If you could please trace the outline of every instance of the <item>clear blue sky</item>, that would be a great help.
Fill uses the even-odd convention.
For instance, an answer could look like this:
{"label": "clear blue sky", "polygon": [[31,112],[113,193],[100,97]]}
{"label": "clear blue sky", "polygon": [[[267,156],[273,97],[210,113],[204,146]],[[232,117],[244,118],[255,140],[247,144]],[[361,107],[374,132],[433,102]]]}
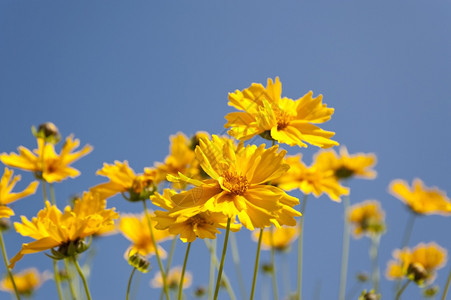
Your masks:
{"label": "clear blue sky", "polygon": [[[348,147],[350,152],[374,152],[378,157],[378,178],[372,181],[356,180],[351,182],[351,202],[355,203],[368,199],[379,199],[387,214],[388,233],[382,237],[380,257],[382,274],[394,248],[398,246],[408,215],[402,203],[386,192],[391,179],[400,178],[410,181],[417,176],[428,185],[450,191],[451,145],[449,140],[451,101],[451,3],[444,1],[319,1],[177,1],[43,1],[3,0],[0,5],[0,152],[12,152],[21,144],[29,148],[36,146],[29,128],[46,121],[55,122],[64,136],[73,133],[83,144],[89,143],[96,149],[74,165],[83,175],[55,186],[59,203],[64,203],[68,197],[104,180],[94,174],[104,163],[127,159],[136,171],[164,159],[168,152],[168,136],[181,130],[188,135],[200,130],[216,133],[223,133],[224,115],[233,110],[227,106],[227,93],[247,87],[253,82],[265,82],[268,77],[280,76],[285,96],[296,98],[311,90],[324,95],[324,102],[336,109],[333,118],[322,128],[336,132],[335,140]],[[338,292],[339,265],[341,248],[342,207],[325,197],[310,199],[305,217],[305,265],[304,297],[312,300],[316,286],[321,285],[321,299],[335,299]],[[123,299],[130,268],[122,256],[129,243],[122,235],[101,239],[95,246],[98,253],[91,278],[91,288],[95,299]],[[451,250],[451,218],[429,216],[417,219],[410,247],[422,242],[434,241]],[[354,273],[363,269],[369,270],[368,239],[352,240],[348,283],[351,288]],[[204,244],[199,240],[194,246],[188,265],[196,284],[204,284],[209,273]],[[250,232],[242,230],[238,235],[248,289],[256,243],[249,242]],[[14,207],[18,215],[34,216],[42,205],[40,198],[36,196],[17,202]],[[17,266],[17,270],[36,265],[40,270],[51,269],[50,260],[41,253],[25,257]],[[148,285],[151,273],[141,277],[137,299],[154,299],[156,294]],[[8,253],[11,257],[27,239],[10,232],[7,236]],[[117,197],[108,203],[122,212],[137,212],[141,209]],[[37,292],[36,299],[46,299],[55,294],[54,283],[48,282]],[[290,149],[291,155],[301,151],[308,163],[317,149]],[[392,283],[382,280],[382,293],[390,299]],[[443,287],[449,268],[439,271],[437,282]],[[179,243],[176,264],[181,264],[185,246]],[[419,290],[411,285],[404,297],[417,297]],[[229,265],[225,271],[233,278],[234,270]],[[288,259],[293,266],[296,260],[293,254]],[[269,257],[265,251],[261,258],[266,262]],[[31,175],[22,173],[24,179],[31,180]],[[256,298],[260,299],[262,289],[258,289]],[[293,268],[292,284],[294,289],[295,272]],[[264,283],[264,276],[259,276],[259,284]],[[230,251],[227,262],[231,265]]]}

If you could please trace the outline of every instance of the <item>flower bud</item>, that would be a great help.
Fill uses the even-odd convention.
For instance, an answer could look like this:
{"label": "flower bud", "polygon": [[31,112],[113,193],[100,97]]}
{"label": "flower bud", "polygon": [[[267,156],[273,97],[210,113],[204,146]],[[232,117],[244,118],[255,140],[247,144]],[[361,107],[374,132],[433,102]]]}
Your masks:
{"label": "flower bud", "polygon": [[272,273],[274,269],[272,264],[270,263],[265,263],[263,264],[262,264],[261,268],[263,272],[263,273],[268,274],[272,274]]}
{"label": "flower bud", "polygon": [[428,273],[424,266],[418,263],[411,263],[408,267],[407,271],[407,275],[409,279],[414,281],[417,283],[422,283],[428,277]]}
{"label": "flower bud", "polygon": [[145,273],[149,272],[149,270],[150,262],[146,259],[147,258],[138,252],[137,252],[130,256],[129,257],[128,261],[131,266],[135,268],[139,271],[143,273]]}
{"label": "flower bud", "polygon": [[380,294],[377,294],[372,290],[368,292],[365,289],[357,300],[379,300],[380,298]]}
{"label": "flower bud", "polygon": [[8,220],[10,219],[4,218],[0,218],[0,231],[5,231],[9,229],[11,225],[10,221]]}
{"label": "flower bud", "polygon": [[362,282],[367,282],[369,278],[369,275],[367,273],[363,272],[359,272],[356,276],[356,278],[358,281],[364,283]]}
{"label": "flower bud", "polygon": [[430,286],[424,289],[423,292],[423,296],[426,298],[432,298],[436,296],[434,295],[437,295],[439,291],[439,287],[435,285],[436,286]]}
{"label": "flower bud", "polygon": [[57,127],[53,123],[49,122],[45,122],[47,123],[40,124],[37,130],[33,125],[32,130],[33,135],[37,138],[41,138],[45,140],[47,142],[55,144],[59,142],[61,138],[60,134]]}
{"label": "flower bud", "polygon": [[194,296],[196,297],[201,298],[206,295],[206,293],[207,291],[205,287],[201,286],[200,286],[196,288],[194,292]]}

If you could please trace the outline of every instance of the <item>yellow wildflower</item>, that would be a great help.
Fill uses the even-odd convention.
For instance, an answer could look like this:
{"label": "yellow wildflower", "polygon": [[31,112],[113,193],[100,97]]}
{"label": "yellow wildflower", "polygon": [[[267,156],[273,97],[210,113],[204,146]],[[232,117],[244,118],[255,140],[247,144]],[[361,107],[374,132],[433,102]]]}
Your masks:
{"label": "yellow wildflower", "polygon": [[[265,184],[281,176],[290,167],[283,163],[283,158],[286,153],[284,150],[277,153],[278,149],[277,145],[265,150],[264,144],[259,147],[249,145],[245,147],[241,144],[237,147],[229,140],[213,135],[212,140],[202,139],[196,149],[196,156],[200,163],[202,169],[212,178],[200,181],[191,179],[180,173],[178,179],[195,185],[191,190],[174,195],[170,198],[176,205],[173,210],[181,214],[196,210],[216,212],[221,212],[229,218],[238,217],[241,223],[248,229],[261,228],[269,226],[276,220],[282,225],[286,222],[277,213],[284,205],[291,208],[299,203],[298,199],[288,195],[282,190],[276,187]],[[292,209],[297,217],[300,213]]]}
{"label": "yellow wildflower", "polygon": [[[299,227],[294,227],[282,226],[284,227],[276,228],[272,227],[267,230],[263,231],[262,242],[262,249],[268,250],[272,247],[279,251],[283,251],[289,248],[292,243],[298,238],[299,234]],[[259,237],[259,231],[253,231],[252,236],[255,241],[257,241]]]}
{"label": "yellow wildflower", "polygon": [[105,163],[102,169],[98,170],[96,174],[108,177],[111,181],[100,184],[91,188],[92,193],[99,193],[102,197],[107,198],[111,197],[118,193],[128,193],[128,196],[124,195],[129,201],[136,201],[148,199],[151,194],[153,194],[156,189],[155,182],[156,175],[155,170],[146,167],[143,174],[135,174],[133,170],[129,166],[127,161],[122,162],[116,161],[114,165],[110,165]]}
{"label": "yellow wildflower", "polygon": [[385,213],[381,208],[379,202],[375,200],[368,200],[361,203],[351,206],[348,217],[349,222],[354,226],[354,234],[358,239],[362,234],[371,235],[375,235],[383,233],[385,230]]}
{"label": "yellow wildflower", "polygon": [[[61,258],[75,255],[87,249],[84,243],[85,238],[93,235],[107,227],[108,228],[114,223],[114,219],[118,218],[118,214],[112,209],[105,209],[105,199],[99,199],[97,194],[86,193],[82,200],[77,200],[74,205],[73,209],[67,205],[63,213],[54,205],[52,205],[47,201],[44,209],[39,212],[30,222],[24,215],[21,218],[22,223],[14,223],[16,231],[24,236],[28,236],[36,240],[34,242],[23,244],[21,250],[11,260],[10,267],[13,268],[16,262],[20,260],[25,254],[35,253],[51,249],[54,257]],[[57,251],[51,248],[58,247]]]}
{"label": "yellow wildflower", "polygon": [[[168,274],[167,275],[166,280],[167,284],[170,289],[177,290],[179,286],[181,277],[182,269],[179,265],[175,267],[171,268]],[[163,286],[163,280],[161,274],[161,272],[157,272],[154,277],[151,281],[151,286],[154,288],[162,288]],[[192,280],[192,276],[190,272],[189,271],[185,271],[183,282],[183,289],[185,289],[191,286]]]}
{"label": "yellow wildflower", "polygon": [[[126,250],[125,255],[127,259],[137,252],[146,257],[156,254],[155,248],[151,238],[151,236],[147,220],[144,213],[140,215],[126,214],[121,215],[119,223],[119,229],[126,238],[132,242],[132,245]],[[172,235],[166,230],[160,230],[156,228],[152,215],[151,220],[154,236],[157,244],[169,238]],[[166,253],[162,247],[157,245],[160,257],[165,257]]]}
{"label": "yellow wildflower", "polygon": [[228,132],[230,135],[240,140],[247,140],[256,135],[261,135],[266,138],[270,139],[293,146],[308,147],[304,142],[323,148],[328,148],[339,144],[331,139],[335,132],[326,131],[313,124],[323,123],[329,120],[334,111],[334,108],[327,108],[327,105],[322,103],[322,95],[312,98],[313,92],[309,92],[297,100],[293,100],[285,97],[281,98],[281,83],[277,76],[273,84],[272,78],[268,80],[266,89],[262,84],[254,83],[248,88],[241,91],[237,90],[233,93],[229,93],[229,105],[243,112],[234,112],[230,113],[225,117],[227,121],[224,128],[231,128]]}
{"label": "yellow wildflower", "polygon": [[74,140],[72,135],[67,137],[60,154],[55,153],[54,144],[50,143],[45,143],[43,139],[37,139],[38,144],[38,148],[33,150],[33,152],[26,148],[21,146],[18,149],[20,154],[12,153],[8,154],[4,153],[0,154],[0,159],[5,165],[33,172],[37,178],[43,178],[45,181],[50,183],[59,182],[69,177],[73,178],[79,176],[80,172],[70,166],[70,164],[92,151],[92,147],[87,145],[77,152],[73,152],[79,145],[79,139]]}
{"label": "yellow wildflower", "polygon": [[391,194],[403,202],[414,212],[418,214],[434,214],[451,215],[451,203],[445,192],[442,191],[435,187],[429,188],[424,186],[422,181],[419,179],[414,179],[411,187],[408,186],[407,182],[399,179],[392,181],[389,188]]}
{"label": "yellow wildflower", "polygon": [[[185,214],[172,213],[175,203],[172,202],[171,197],[177,193],[166,188],[163,195],[157,193],[151,197],[153,203],[158,206],[159,206],[169,211],[155,211],[155,215],[154,219],[158,224],[154,227],[161,230],[166,229],[172,234],[176,235],[180,234],[180,239],[184,242],[192,242],[198,237],[202,239],[206,238],[211,239],[215,239],[217,234],[221,232],[217,228],[226,229],[228,218],[223,213],[219,212],[202,211],[198,208],[191,211],[189,215]],[[238,231],[242,225],[232,223],[230,227],[232,231]]]}
{"label": "yellow wildflower", "polygon": [[[50,277],[45,273],[40,273],[37,269],[33,268],[29,268],[22,271],[13,275],[14,281],[16,285],[19,294],[27,296],[31,296],[35,290],[36,290]],[[14,294],[15,291],[9,276],[5,276],[0,283],[0,290]]]}
{"label": "yellow wildflower", "polygon": [[19,175],[13,177],[13,170],[10,170],[6,167],[5,170],[0,181],[0,218],[8,218],[13,215],[14,215],[14,211],[6,205],[35,193],[38,185],[37,181],[30,183],[22,192],[16,193],[11,192],[15,185],[22,177]]}
{"label": "yellow wildflower", "polygon": [[386,275],[388,279],[395,280],[401,279],[406,277],[418,284],[422,285],[425,283],[430,283],[435,279],[436,271],[444,266],[447,260],[447,250],[432,242],[428,244],[420,243],[412,250],[408,248],[398,249],[393,252],[393,257],[396,259],[391,261],[388,264]]}

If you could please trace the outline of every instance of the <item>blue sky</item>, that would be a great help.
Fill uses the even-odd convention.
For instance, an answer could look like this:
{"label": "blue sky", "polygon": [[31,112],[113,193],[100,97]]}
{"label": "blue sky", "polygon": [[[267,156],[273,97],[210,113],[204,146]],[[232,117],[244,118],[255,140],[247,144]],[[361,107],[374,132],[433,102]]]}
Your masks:
{"label": "blue sky", "polygon": [[[93,152],[75,164],[83,175],[56,186],[58,202],[63,204],[68,197],[103,181],[95,172],[104,163],[127,159],[137,172],[164,159],[168,152],[169,136],[180,131],[190,135],[199,130],[223,134],[226,113],[233,111],[227,104],[227,93],[248,87],[252,82],[265,83],[268,77],[280,76],[284,96],[297,98],[312,90],[315,95],[323,94],[325,103],[335,108],[335,115],[322,128],[336,132],[335,139],[351,152],[374,152],[378,158],[378,178],[372,181],[354,180],[350,183],[352,204],[368,199],[380,200],[387,216],[388,230],[381,243],[380,261],[382,274],[392,251],[399,244],[408,214],[401,202],[386,192],[391,179],[401,178],[411,182],[416,176],[429,185],[450,191],[449,177],[451,144],[449,140],[451,96],[451,3],[443,1],[377,1],[279,1],[181,1],[177,2],[123,1],[85,1],[69,2],[4,0],[0,5],[0,152],[12,152],[20,145],[30,148],[36,146],[29,128],[46,121],[55,122],[64,136],[74,133],[82,142],[94,146]],[[321,286],[320,299],[333,299],[337,296],[341,245],[342,206],[324,197],[309,200],[305,222],[305,266],[304,297],[312,300],[317,286]],[[130,268],[121,256],[128,246],[126,239],[118,235],[100,240],[95,246],[97,254],[91,279],[92,293],[96,299],[118,299],[123,297]],[[438,216],[418,217],[410,244],[434,241],[451,250],[450,218]],[[352,286],[354,273],[363,269],[369,270],[368,239],[352,240],[348,283]],[[194,274],[196,284],[204,284],[208,273],[208,262],[202,240],[194,244],[188,267]],[[248,289],[250,285],[255,246],[246,229],[237,235]],[[42,205],[39,195],[16,203],[14,207],[18,215],[34,216]],[[17,265],[18,269],[36,265],[40,270],[51,269],[50,260],[41,253],[26,257]],[[148,287],[151,273],[141,277],[137,299],[151,298],[157,293]],[[11,257],[26,239],[9,232],[6,237],[8,252]],[[142,209],[117,197],[108,202],[122,212],[137,212]],[[37,292],[36,299],[46,299],[56,291],[52,282],[48,282]],[[302,153],[308,163],[318,148],[289,148],[289,154]],[[437,283],[443,286],[449,269],[449,265],[438,273]],[[391,297],[391,283],[383,279],[382,294]],[[411,285],[405,293],[406,297],[417,297],[419,289]],[[181,264],[185,246],[179,243],[176,264]],[[231,254],[225,271],[233,277]],[[31,175],[22,172],[24,181],[31,180]],[[291,255],[286,259],[294,266],[295,256]],[[261,255],[264,262],[270,256],[265,252]],[[260,299],[262,289],[258,289],[256,299]],[[293,268],[292,283],[294,288],[295,272]],[[259,284],[266,283],[261,275]]]}

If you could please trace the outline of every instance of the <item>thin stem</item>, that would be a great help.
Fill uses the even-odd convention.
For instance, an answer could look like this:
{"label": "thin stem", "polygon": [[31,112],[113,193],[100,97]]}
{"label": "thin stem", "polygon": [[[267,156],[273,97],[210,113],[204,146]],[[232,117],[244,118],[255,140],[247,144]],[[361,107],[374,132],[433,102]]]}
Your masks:
{"label": "thin stem", "polygon": [[[169,255],[167,260],[166,265],[165,273],[168,274],[169,272],[172,261],[174,254],[177,241],[177,236],[174,236],[172,241],[170,250]],[[160,294],[160,300],[163,300],[164,293],[163,289]]]}
{"label": "thin stem", "polygon": [[129,300],[129,295],[132,279],[134,274],[136,270],[136,267],[134,267],[129,278],[128,284],[127,287],[126,296],[126,300]]}
{"label": "thin stem", "polygon": [[189,242],[187,247],[186,252],[182,269],[182,271],[180,279],[178,295],[178,300],[182,300],[183,282],[185,274],[186,266],[188,258],[191,245],[191,242]]}
{"label": "thin stem", "polygon": [[72,257],[73,261],[73,262],[78,272],[80,277],[82,280],[86,294],[88,300],[92,300],[89,290],[87,282],[85,277],[75,256]]}
{"label": "thin stem", "polygon": [[303,242],[304,230],[303,232],[304,226],[304,214],[306,209],[307,201],[308,194],[303,195],[301,211],[302,215],[299,220],[299,228],[298,249],[298,267],[297,272],[298,274],[297,291],[296,295],[298,300],[302,299],[302,276],[303,254]]}
{"label": "thin stem", "polygon": [[1,230],[0,231],[0,243],[2,250],[2,254],[5,265],[7,272],[12,284],[15,293],[16,299],[20,300],[20,296],[12,273],[10,268],[9,267],[9,261],[7,255],[5,246],[3,238],[3,234]]}
{"label": "thin stem", "polygon": [[48,200],[47,194],[47,190],[46,188],[47,182],[43,179],[41,180],[42,184],[42,188],[44,201],[44,205]]}
{"label": "thin stem", "polygon": [[341,268],[340,277],[339,300],[344,300],[345,298],[346,283],[347,275],[347,271],[349,255],[350,235],[350,231],[348,217],[348,213],[350,202],[349,196],[343,196],[344,216],[344,225],[343,234],[342,251]]}
{"label": "thin stem", "polygon": [[399,300],[401,296],[401,295],[407,287],[409,285],[410,281],[411,280],[407,279],[403,286],[401,288],[397,293],[395,299],[395,300]]}
{"label": "thin stem", "polygon": [[225,258],[227,247],[229,234],[230,230],[231,218],[228,218],[226,231],[223,249],[221,259],[220,266],[218,272],[214,296],[214,300],[216,300],[218,296],[219,290],[220,285]]}
{"label": "thin stem", "polygon": [[169,292],[168,290],[166,274],[160,257],[155,238],[153,230],[153,228],[147,208],[146,202],[147,201],[143,200],[143,203],[145,215],[147,220],[150,232],[152,242],[155,249],[155,255],[157,259],[161,274],[163,283],[163,287],[166,297],[167,300],[170,300]]}
{"label": "thin stem", "polygon": [[289,295],[291,291],[291,287],[290,268],[288,261],[288,253],[283,252],[281,256],[282,263],[282,267],[283,271],[282,274],[283,292],[285,295]]}
{"label": "thin stem", "polygon": [[56,205],[56,201],[55,196],[54,186],[53,183],[49,183],[50,198],[51,200],[52,205]]}
{"label": "thin stem", "polygon": [[65,268],[68,278],[68,283],[72,299],[76,300],[77,298],[73,284],[72,275],[69,267],[68,258],[64,259]]}
{"label": "thin stem", "polygon": [[441,298],[441,300],[445,300],[447,295],[448,290],[451,282],[451,269],[450,272],[448,276],[446,284],[444,288],[443,294]]}
{"label": "thin stem", "polygon": [[59,299],[61,300],[63,299],[61,287],[61,280],[58,268],[57,261],[54,259],[53,258],[53,262],[54,276],[55,282],[57,289]]}
{"label": "thin stem", "polygon": [[261,228],[260,231],[257,249],[255,262],[253,279],[251,292],[250,299],[251,300],[252,300],[254,296],[255,286],[257,275],[258,271],[259,263],[260,252],[263,234],[263,228]]}
{"label": "thin stem", "polygon": [[212,299],[213,293],[214,284],[215,264],[216,260],[217,262],[216,253],[216,239],[213,239],[210,246],[209,243],[208,245],[207,240],[204,240],[207,246],[207,247],[210,251],[210,265],[209,280],[208,299]]}
{"label": "thin stem", "polygon": [[413,229],[416,217],[416,214],[414,213],[410,213],[410,215],[406,224],[406,225],[403,236],[401,247],[401,249],[407,246],[410,240],[410,239]]}
{"label": "thin stem", "polygon": [[277,274],[276,270],[275,257],[275,250],[273,236],[273,232],[274,228],[272,226],[270,229],[271,249],[271,258],[272,274],[271,272],[272,277],[273,295],[274,300],[278,300],[278,295],[277,278],[276,274]]}
{"label": "thin stem", "polygon": [[371,280],[372,278],[372,289],[376,292],[374,293],[378,293],[379,289],[380,271],[379,272],[378,257],[378,252],[380,241],[381,235],[371,236],[371,242],[370,255],[372,267]]}
{"label": "thin stem", "polygon": [[232,256],[239,285],[241,296],[244,300],[245,299],[247,294],[241,269],[241,266],[239,254],[236,238],[234,233],[233,232],[230,236],[230,240],[231,246]]}

